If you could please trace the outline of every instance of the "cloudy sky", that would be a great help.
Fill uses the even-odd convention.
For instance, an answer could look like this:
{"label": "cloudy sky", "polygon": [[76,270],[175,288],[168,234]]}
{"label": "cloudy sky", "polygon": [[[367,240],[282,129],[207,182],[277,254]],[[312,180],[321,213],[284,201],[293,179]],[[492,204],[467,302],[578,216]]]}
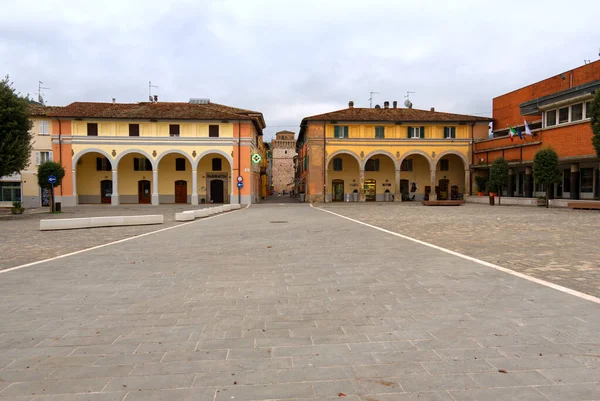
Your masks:
{"label": "cloudy sky", "polygon": [[215,102],[262,111],[267,122],[266,138],[283,128],[297,132],[302,117],[347,107],[348,100],[354,100],[357,107],[369,107],[369,92],[376,91],[374,103],[397,100],[402,103],[407,91],[412,91],[411,99],[417,108],[490,116],[493,97],[583,64],[585,59],[597,61],[600,44],[600,0],[561,1],[411,0],[195,0],[187,1],[125,0],[81,1],[4,1],[0,34],[0,75],[9,74],[19,92],[35,94],[39,79],[49,88],[44,93],[47,104],[64,105],[74,101],[105,101],[134,102],[147,100],[149,80],[158,87],[155,91],[161,101],[188,101],[190,97],[206,97]]}

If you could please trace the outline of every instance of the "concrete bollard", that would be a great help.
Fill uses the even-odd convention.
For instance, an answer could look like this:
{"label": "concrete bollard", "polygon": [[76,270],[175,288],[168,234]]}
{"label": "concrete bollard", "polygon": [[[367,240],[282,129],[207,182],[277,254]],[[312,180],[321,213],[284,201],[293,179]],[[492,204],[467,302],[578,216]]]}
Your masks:
{"label": "concrete bollard", "polygon": [[222,206],[224,212],[227,212],[232,210],[231,207],[230,203]]}
{"label": "concrete bollard", "polygon": [[241,209],[241,205],[239,204],[231,204],[230,207],[231,205],[231,210],[237,210]]}
{"label": "concrete bollard", "polygon": [[196,218],[208,217],[208,213],[207,209],[197,209],[199,210],[194,210],[195,219]]}
{"label": "concrete bollard", "polygon": [[189,213],[184,212],[180,213],[176,213],[175,218],[176,221],[191,221],[195,219],[194,213]]}

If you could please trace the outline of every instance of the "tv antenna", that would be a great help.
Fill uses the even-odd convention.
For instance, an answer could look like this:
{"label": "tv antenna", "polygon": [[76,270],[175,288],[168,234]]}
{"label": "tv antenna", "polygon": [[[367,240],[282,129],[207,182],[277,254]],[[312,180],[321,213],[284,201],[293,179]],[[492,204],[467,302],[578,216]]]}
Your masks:
{"label": "tv antenna", "polygon": [[38,98],[38,102],[44,105],[43,95],[42,90],[47,89],[51,89],[47,87],[42,87],[43,83],[42,81],[38,81],[38,93],[37,91]]}
{"label": "tv antenna", "polygon": [[371,91],[370,94],[369,103],[370,101],[370,108],[372,108],[372,102],[374,93],[375,94],[380,94],[379,92]]}
{"label": "tv antenna", "polygon": [[403,97],[407,98],[406,99],[404,103],[404,105],[408,108],[412,108],[412,102],[410,100],[410,95],[411,93],[415,93],[417,92],[407,91],[407,95]]}
{"label": "tv antenna", "polygon": [[153,102],[152,89],[153,88],[158,88],[158,86],[154,85],[151,84],[151,81],[149,81],[149,101],[152,102]]}

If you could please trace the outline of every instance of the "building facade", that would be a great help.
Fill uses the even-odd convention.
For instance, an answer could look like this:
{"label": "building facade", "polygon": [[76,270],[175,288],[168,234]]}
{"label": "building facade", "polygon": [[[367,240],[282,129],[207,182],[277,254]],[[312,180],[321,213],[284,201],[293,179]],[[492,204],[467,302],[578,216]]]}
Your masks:
{"label": "building facade", "polygon": [[[558,153],[560,164],[561,182],[551,188],[551,197],[569,199],[600,199],[600,163],[592,144],[592,134],[589,111],[594,94],[600,89],[600,61],[596,61],[516,90],[493,99],[493,138],[481,137],[475,139],[472,163],[475,175],[487,175],[492,161],[503,156],[509,164],[509,182],[503,196],[531,198],[546,195],[545,188],[540,184],[534,182],[532,171],[533,160],[536,152],[544,147],[551,147]],[[522,132],[522,139],[517,136],[510,139],[509,127],[514,127]],[[525,135],[525,119],[533,135]]]}
{"label": "building facade", "polygon": [[294,189],[294,158],[296,155],[296,144],[294,132],[288,131],[281,131],[276,133],[276,137],[272,141],[272,185],[275,193],[279,194],[288,193]]}
{"label": "building facade", "polygon": [[37,169],[40,164],[46,161],[50,161],[54,158],[52,146],[52,139],[50,133],[52,124],[50,114],[60,109],[59,107],[49,107],[38,104],[29,104],[30,119],[32,123],[32,127],[30,131],[33,137],[32,142],[32,151],[30,157],[28,166],[20,173],[5,177],[0,177],[0,206],[11,206],[13,201],[21,201],[24,208],[34,208],[44,206],[49,206],[50,198],[49,191],[44,191],[38,186]]}
{"label": "building facade", "polygon": [[298,158],[296,168],[296,178],[299,192],[304,193],[308,202],[353,201],[391,201],[435,199],[457,199],[471,191],[470,173],[471,143],[475,135],[487,135],[490,119],[480,117],[398,107],[396,101],[391,108],[386,101],[383,108],[355,108],[351,101],[347,109],[304,118],[302,122],[297,145]]}
{"label": "building facade", "polygon": [[66,171],[62,185],[56,189],[57,200],[65,206],[81,204],[118,204],[205,203],[253,203],[259,200],[261,192],[261,163],[252,161],[254,153],[264,156],[266,151],[262,142],[262,134],[265,124],[262,113],[213,103],[206,99],[191,99],[189,103],[149,102],[131,104],[117,103],[95,103],[77,102],[55,110],[47,115],[52,119],[51,134],[54,159],[62,164]]}

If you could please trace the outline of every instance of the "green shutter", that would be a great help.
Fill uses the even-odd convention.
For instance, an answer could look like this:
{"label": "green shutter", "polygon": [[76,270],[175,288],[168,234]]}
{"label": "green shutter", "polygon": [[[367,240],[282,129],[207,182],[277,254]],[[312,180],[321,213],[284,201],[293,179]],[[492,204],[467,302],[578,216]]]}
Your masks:
{"label": "green shutter", "polygon": [[444,138],[449,138],[450,136],[449,132],[450,128],[448,127],[444,127]]}
{"label": "green shutter", "polygon": [[134,163],[134,171],[137,171],[141,170],[139,168],[139,157],[138,159],[137,157],[133,159]]}
{"label": "green shutter", "polygon": [[453,127],[451,129],[451,136],[452,138],[456,138],[456,129],[457,128]]}
{"label": "green shutter", "polygon": [[420,128],[420,138],[424,138],[425,136],[424,137],[425,127],[423,126],[421,127]]}
{"label": "green shutter", "polygon": [[341,127],[337,126],[334,126],[334,136],[335,138],[339,138],[339,128]]}
{"label": "green shutter", "polygon": [[374,162],[374,171],[379,171],[379,159],[375,159]]}
{"label": "green shutter", "polygon": [[342,137],[347,138],[349,137],[348,133],[349,131],[349,127],[347,126],[345,126],[343,127],[344,131],[344,136]]}
{"label": "green shutter", "polygon": [[409,126],[408,128],[407,126],[407,136],[408,138],[412,138],[413,129],[414,128]]}

